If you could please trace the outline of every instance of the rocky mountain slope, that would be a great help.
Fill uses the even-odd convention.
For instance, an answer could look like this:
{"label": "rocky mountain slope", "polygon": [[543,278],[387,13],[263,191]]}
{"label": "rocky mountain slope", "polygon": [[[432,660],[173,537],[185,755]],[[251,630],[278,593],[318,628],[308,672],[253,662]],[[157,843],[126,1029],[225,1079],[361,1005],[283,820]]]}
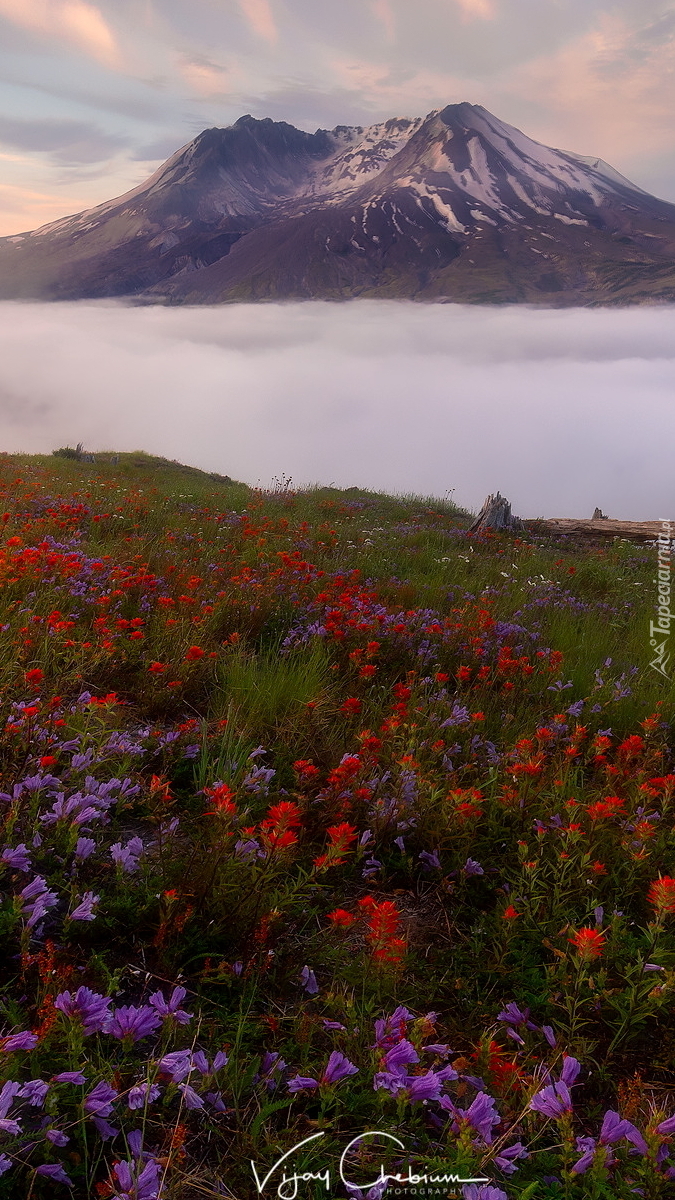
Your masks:
{"label": "rocky mountain slope", "polygon": [[462,102],[418,119],[392,119],[369,128],[343,127],[309,134],[284,123],[244,116],[229,128],[207,130],[173,155],[147,182],[113,201],[23,235],[0,239],[0,298],[63,299],[131,296],[159,302],[190,303],[369,296],[481,302],[524,302],[549,304],[626,303],[675,300],[675,206],[645,193],[603,161],[544,147],[479,107]]}

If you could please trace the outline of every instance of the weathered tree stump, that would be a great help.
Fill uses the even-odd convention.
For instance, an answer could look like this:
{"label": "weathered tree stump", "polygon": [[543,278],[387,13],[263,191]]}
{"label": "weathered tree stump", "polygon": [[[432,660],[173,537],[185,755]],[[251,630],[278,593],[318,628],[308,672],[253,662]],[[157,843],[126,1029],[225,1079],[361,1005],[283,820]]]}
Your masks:
{"label": "weathered tree stump", "polygon": [[523,524],[520,518],[512,515],[510,503],[499,492],[495,495],[488,495],[476,519],[469,528],[471,533],[488,531],[501,532],[514,532],[523,530]]}

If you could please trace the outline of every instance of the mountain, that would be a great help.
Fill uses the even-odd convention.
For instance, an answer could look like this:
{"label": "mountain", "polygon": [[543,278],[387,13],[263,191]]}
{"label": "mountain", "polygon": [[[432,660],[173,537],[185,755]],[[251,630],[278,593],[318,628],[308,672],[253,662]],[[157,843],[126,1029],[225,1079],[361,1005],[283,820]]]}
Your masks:
{"label": "mountain", "polygon": [[176,153],[144,184],[105,204],[22,235],[0,239],[0,298],[67,299],[124,296],[169,304],[366,296],[473,302],[524,302],[554,305],[675,301],[675,206],[647,194],[600,159],[547,148],[475,105],[461,102],[417,119],[394,118],[367,128],[342,126],[309,134],[283,122],[242,117],[231,128],[206,130]]}

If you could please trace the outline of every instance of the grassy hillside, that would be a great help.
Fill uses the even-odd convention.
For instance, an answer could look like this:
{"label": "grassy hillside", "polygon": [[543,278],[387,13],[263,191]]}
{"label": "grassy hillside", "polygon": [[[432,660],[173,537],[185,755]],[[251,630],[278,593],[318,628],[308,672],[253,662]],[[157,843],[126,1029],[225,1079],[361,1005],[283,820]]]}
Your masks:
{"label": "grassy hillside", "polygon": [[[675,687],[649,667],[656,551],[624,542],[579,546],[565,539],[468,535],[469,516],[445,501],[325,488],[296,493],[285,478],[267,492],[147,455],[107,453],[92,463],[61,457],[0,456],[0,697],[1,928],[5,950],[0,978],[0,1197],[66,1195],[141,1200],[291,1195],[295,1172],[298,1197],[395,1195],[404,1182],[375,1183],[379,1175],[454,1174],[474,1183],[438,1183],[431,1194],[479,1200],[670,1196],[675,1174],[675,1071],[675,872],[673,730]],[[378,1130],[342,1163],[339,1158],[352,1138]],[[311,1137],[258,1186],[284,1153]]]}

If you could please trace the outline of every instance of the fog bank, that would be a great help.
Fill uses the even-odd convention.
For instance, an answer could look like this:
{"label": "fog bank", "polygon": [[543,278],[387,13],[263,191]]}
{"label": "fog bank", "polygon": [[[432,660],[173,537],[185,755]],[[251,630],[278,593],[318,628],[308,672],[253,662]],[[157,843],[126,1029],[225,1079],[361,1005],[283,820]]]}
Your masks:
{"label": "fog bank", "polygon": [[450,492],[458,503],[477,510],[487,493],[500,490],[522,516],[591,516],[596,504],[613,517],[631,519],[675,517],[675,308],[561,311],[358,301],[341,304],[317,303],[177,309],[134,307],[116,303],[0,304],[0,450],[43,452],[82,441],[87,449],[142,449],[265,486],[284,473],[298,485],[316,482],[442,496]]}

